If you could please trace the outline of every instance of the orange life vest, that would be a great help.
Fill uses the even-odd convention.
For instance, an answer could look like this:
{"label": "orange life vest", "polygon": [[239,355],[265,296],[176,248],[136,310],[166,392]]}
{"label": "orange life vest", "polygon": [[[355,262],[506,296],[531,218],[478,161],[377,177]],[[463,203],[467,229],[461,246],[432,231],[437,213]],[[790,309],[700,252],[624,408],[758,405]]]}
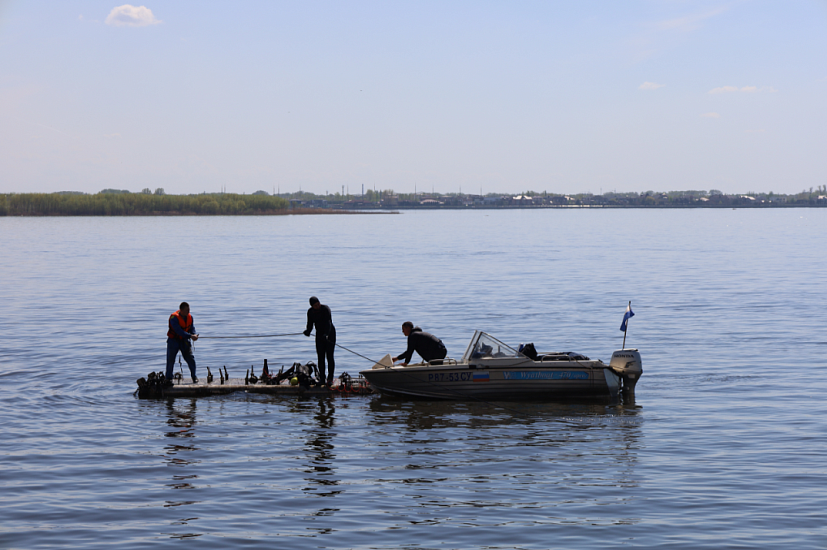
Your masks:
{"label": "orange life vest", "polygon": [[167,335],[169,338],[173,338],[181,340],[185,339],[181,337],[172,329],[172,319],[177,318],[180,326],[185,332],[189,332],[190,328],[192,327],[193,323],[192,315],[188,313],[186,321],[181,317],[180,310],[170,315],[169,322],[169,329]]}

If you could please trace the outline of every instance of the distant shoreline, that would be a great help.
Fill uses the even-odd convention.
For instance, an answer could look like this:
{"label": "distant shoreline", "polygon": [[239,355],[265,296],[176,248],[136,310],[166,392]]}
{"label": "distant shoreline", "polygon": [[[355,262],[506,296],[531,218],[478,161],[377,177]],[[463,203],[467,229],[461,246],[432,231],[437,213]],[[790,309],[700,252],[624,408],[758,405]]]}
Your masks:
{"label": "distant shoreline", "polygon": [[752,195],[725,195],[719,192],[686,191],[663,193],[626,194],[610,193],[603,195],[511,195],[491,194],[487,195],[393,194],[391,190],[375,193],[371,191],[357,197],[338,195],[321,198],[310,193],[300,193],[300,197],[270,195],[262,191],[250,195],[227,193],[191,195],[166,195],[162,188],[153,193],[147,189],[140,193],[114,190],[105,190],[96,194],[73,192],[0,194],[0,217],[129,216],[256,216],[359,214],[397,214],[401,211],[436,211],[576,209],[764,209],[787,208],[825,208],[827,203],[827,186],[823,186],[815,193],[803,192],[797,195],[756,194]]}
{"label": "distant shoreline", "polygon": [[141,212],[114,214],[95,214],[85,213],[81,214],[63,213],[42,213],[38,212],[28,213],[0,214],[0,217],[17,218],[100,217],[207,217],[212,216],[255,217],[305,215],[397,215],[405,211],[472,211],[521,210],[525,211],[540,210],[711,210],[727,209],[731,210],[746,209],[752,210],[769,209],[824,209],[827,205],[778,204],[749,206],[740,205],[736,207],[723,205],[693,206],[682,205],[668,206],[573,205],[513,206],[468,206],[464,207],[450,206],[407,206],[391,208],[382,207],[353,209],[347,208],[296,208],[268,211],[260,211],[249,213],[203,213],[170,211],[166,212]]}
{"label": "distant shoreline", "polygon": [[284,216],[295,215],[384,215],[399,214],[398,209],[369,211],[359,210],[331,209],[300,208],[282,210],[264,211],[249,213],[217,214],[207,213],[181,212],[144,212],[124,214],[80,214],[58,213],[20,213],[0,215],[0,217],[19,218],[23,217],[32,218],[84,217],[205,217],[212,216],[216,217],[225,216],[248,217]]}
{"label": "distant shoreline", "polygon": [[258,216],[335,214],[385,214],[393,212],[378,211],[364,212],[353,209],[318,208],[292,203],[284,198],[267,195],[216,194],[212,195],[166,195],[160,188],[157,193],[108,192],[91,195],[79,193],[42,193],[0,194],[0,217],[50,217],[81,216],[106,217],[121,216],[199,216],[236,215]]}
{"label": "distant shoreline", "polygon": [[[439,210],[521,210],[570,209],[768,209],[791,208],[827,208],[827,204],[761,204],[759,205],[740,205],[736,206],[726,205],[605,205],[538,205],[516,206],[509,205],[493,206],[472,205],[468,206],[401,206],[393,207],[393,210],[420,210],[424,211]],[[372,210],[382,211],[391,209],[383,207],[377,207]],[[370,208],[360,207],[360,211],[371,210]]]}

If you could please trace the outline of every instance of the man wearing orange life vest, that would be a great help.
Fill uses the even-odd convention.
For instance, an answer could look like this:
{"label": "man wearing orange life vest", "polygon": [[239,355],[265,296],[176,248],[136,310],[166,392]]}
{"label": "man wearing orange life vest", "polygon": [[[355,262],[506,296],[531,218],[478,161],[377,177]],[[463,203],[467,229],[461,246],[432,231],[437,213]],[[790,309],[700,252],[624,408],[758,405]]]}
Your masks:
{"label": "man wearing orange life vest", "polygon": [[168,323],[167,357],[166,370],[165,374],[167,381],[171,381],[173,376],[173,368],[175,359],[179,351],[189,366],[193,383],[197,383],[196,370],[196,363],[193,354],[191,341],[195,341],[199,338],[195,331],[189,305],[187,302],[181,302],[178,311],[170,315]]}

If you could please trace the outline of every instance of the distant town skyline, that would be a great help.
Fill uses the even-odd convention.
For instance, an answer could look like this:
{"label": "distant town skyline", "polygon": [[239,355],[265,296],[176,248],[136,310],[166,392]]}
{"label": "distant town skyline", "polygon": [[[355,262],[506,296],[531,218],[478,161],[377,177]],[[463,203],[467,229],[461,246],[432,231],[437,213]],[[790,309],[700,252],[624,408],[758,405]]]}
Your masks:
{"label": "distant town skyline", "polygon": [[827,58],[827,2],[641,0],[629,2],[416,2],[251,2],[229,5],[185,1],[134,5],[93,1],[54,2],[6,0],[0,10],[0,193],[164,189],[167,193],[307,191],[318,194],[377,189],[447,193],[588,193],[719,189],[725,193],[795,193],[827,183]]}

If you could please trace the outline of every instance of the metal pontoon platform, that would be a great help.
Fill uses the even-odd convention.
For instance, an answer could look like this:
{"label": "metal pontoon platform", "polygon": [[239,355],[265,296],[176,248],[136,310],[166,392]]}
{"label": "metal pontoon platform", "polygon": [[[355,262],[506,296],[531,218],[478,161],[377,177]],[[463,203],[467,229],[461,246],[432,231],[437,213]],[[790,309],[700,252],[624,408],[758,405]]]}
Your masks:
{"label": "metal pontoon platform", "polygon": [[139,398],[144,399],[172,398],[179,397],[204,397],[225,395],[236,392],[242,392],[271,395],[296,396],[310,396],[321,397],[335,395],[365,395],[374,393],[369,385],[358,383],[344,386],[340,384],[329,388],[324,386],[315,386],[307,387],[299,385],[294,386],[290,385],[246,384],[244,378],[231,378],[223,383],[217,382],[207,383],[203,381],[193,384],[190,379],[186,378],[180,383],[176,382],[173,386],[138,388],[137,393]]}

